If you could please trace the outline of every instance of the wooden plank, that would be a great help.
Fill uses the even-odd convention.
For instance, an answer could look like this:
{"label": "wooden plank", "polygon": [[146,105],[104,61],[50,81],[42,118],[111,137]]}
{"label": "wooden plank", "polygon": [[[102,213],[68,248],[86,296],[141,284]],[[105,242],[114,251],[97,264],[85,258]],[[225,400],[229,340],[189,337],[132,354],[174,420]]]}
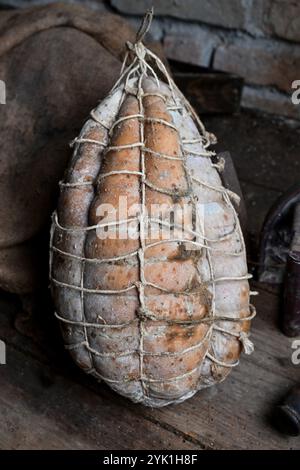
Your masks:
{"label": "wooden plank", "polygon": [[245,202],[242,190],[236,171],[230,152],[224,152],[217,155],[218,159],[223,159],[225,163],[224,169],[220,174],[223,186],[237,194],[240,198],[239,202],[238,204],[234,204],[238,214],[241,226],[244,236],[247,232],[247,214]]}
{"label": "wooden plank", "polygon": [[183,435],[176,434],[158,424],[144,418],[142,414],[132,412],[112,393],[104,397],[56,372],[40,362],[17,351],[12,347],[8,345],[7,358],[7,365],[1,366],[0,385],[0,419],[1,423],[0,434],[0,449],[179,449],[194,449],[196,445],[185,439]]}
{"label": "wooden plank", "polygon": [[208,131],[215,133],[218,139],[218,143],[214,148],[218,153],[226,150],[230,152],[236,167],[239,178],[245,182],[254,183],[263,187],[277,191],[284,191],[290,186],[298,182],[300,163],[300,126],[295,128],[281,121],[253,112],[243,112],[241,116],[232,115],[204,116],[203,121]]}

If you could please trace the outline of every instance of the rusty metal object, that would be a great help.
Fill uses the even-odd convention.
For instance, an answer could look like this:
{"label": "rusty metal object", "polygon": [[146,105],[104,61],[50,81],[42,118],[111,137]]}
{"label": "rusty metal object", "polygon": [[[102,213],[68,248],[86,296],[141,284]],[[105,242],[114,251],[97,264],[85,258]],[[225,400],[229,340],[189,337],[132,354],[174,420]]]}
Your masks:
{"label": "rusty metal object", "polygon": [[284,310],[282,324],[282,329],[285,335],[292,337],[300,335],[300,252],[296,252],[292,251],[288,256],[286,271],[286,275],[284,287]]}
{"label": "rusty metal object", "polygon": [[296,436],[300,435],[300,386],[298,385],[291,390],[280,405],[275,408],[274,419],[277,428],[282,432],[291,436]]}
{"label": "rusty metal object", "polygon": [[260,282],[280,284],[284,281],[287,259],[290,249],[293,236],[292,229],[295,205],[300,202],[300,187],[298,183],[297,185],[293,186],[279,198],[272,206],[266,217],[261,235],[260,248],[260,258],[259,262],[260,266],[258,272],[258,278]]}
{"label": "rusty metal object", "polygon": [[293,239],[291,245],[291,249],[288,255],[284,288],[284,300],[283,323],[282,325],[283,331],[286,335],[291,337],[300,335],[300,202],[295,207],[294,213],[293,232]]}
{"label": "rusty metal object", "polygon": [[237,113],[240,108],[240,104],[243,85],[243,80],[241,77],[228,73],[209,69],[202,67],[173,60],[169,60],[170,66],[175,82],[198,112],[202,114],[205,113],[209,114],[222,113]]}

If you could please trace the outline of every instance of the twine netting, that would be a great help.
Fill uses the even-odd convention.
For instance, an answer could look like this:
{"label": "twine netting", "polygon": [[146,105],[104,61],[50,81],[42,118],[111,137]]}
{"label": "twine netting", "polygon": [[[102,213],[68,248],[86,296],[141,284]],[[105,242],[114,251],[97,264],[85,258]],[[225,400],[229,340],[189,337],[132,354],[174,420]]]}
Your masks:
{"label": "twine netting", "polygon": [[[61,311],[54,314],[62,324],[83,328],[85,340],[66,345],[67,349],[85,348],[90,355],[92,365],[94,356],[102,358],[139,355],[139,375],[135,378],[114,379],[101,375],[94,366],[87,372],[110,384],[118,384],[137,379],[142,386],[143,394],[147,397],[149,384],[179,381],[199,370],[200,364],[196,368],[170,378],[156,378],[148,377],[144,370],[144,357],[149,356],[181,356],[199,348],[208,341],[208,347],[204,357],[219,366],[231,369],[237,365],[238,361],[232,363],[219,360],[212,351],[210,339],[214,331],[237,338],[241,343],[246,354],[251,354],[254,348],[247,333],[219,326],[219,322],[243,323],[252,320],[255,315],[255,309],[251,304],[248,316],[241,317],[238,310],[235,316],[227,316],[215,308],[216,285],[226,282],[243,281],[252,277],[246,272],[240,276],[216,277],[212,259],[215,253],[221,253],[228,258],[245,255],[245,246],[238,218],[233,203],[239,202],[239,196],[222,186],[214,185],[193,175],[187,165],[187,155],[210,161],[212,167],[221,172],[224,167],[223,159],[216,160],[216,153],[208,149],[215,137],[207,132],[203,124],[175,84],[162,61],[143,45],[142,41],[150,26],[153,12],[148,12],[137,35],[135,44],[127,43],[128,48],[119,78],[110,93],[122,88],[119,110],[128,95],[136,96],[139,112],[118,118],[110,127],[100,119],[95,111],[91,112],[90,117],[107,135],[107,139],[101,140],[78,137],[73,142],[75,153],[85,144],[96,145],[101,151],[101,159],[110,152],[138,148],[140,157],[140,171],[118,170],[105,173],[100,171],[96,178],[90,181],[60,181],[61,190],[86,186],[93,188],[104,179],[116,175],[136,175],[140,182],[141,210],[137,216],[124,219],[80,227],[67,227],[60,223],[57,213],[53,213],[50,248],[50,282],[57,288],[78,291],[81,297],[82,315],[81,321],[66,318]],[[174,291],[147,280],[145,273],[145,255],[150,248],[170,241],[191,246],[204,251],[209,268],[209,280],[203,283],[209,287],[212,296],[209,314],[202,318],[185,320],[158,316],[147,307],[145,289],[150,286],[165,294],[174,294]],[[149,216],[146,210],[146,188],[176,198],[188,198],[196,212],[196,202],[193,188],[198,185],[221,194],[225,204],[232,213],[234,222],[233,228],[230,232],[216,238],[207,237],[203,225],[185,230],[182,237],[146,243],[145,228],[153,225],[164,226],[171,229],[178,228],[175,222],[166,221]],[[104,227],[126,224],[133,222],[139,225],[139,248],[125,254],[104,259],[90,258],[65,251],[54,244],[54,235],[56,231],[63,233],[88,233]],[[164,322],[169,325],[194,325],[205,324],[209,327],[200,342],[179,351],[149,351],[144,348],[145,325],[147,321]],[[135,318],[129,322],[114,324],[105,322],[95,323],[88,321],[85,311],[85,296],[89,294],[121,295],[130,291],[138,294],[139,305]],[[113,263],[130,259],[135,257],[138,261],[139,279],[126,288],[114,290],[106,289],[94,289],[85,286],[84,279],[85,267],[89,264]],[[91,328],[98,330],[123,329],[133,324],[138,325],[139,337],[138,347],[120,352],[106,352],[95,349],[90,344],[88,332]],[[181,163],[187,182],[187,190],[170,190],[160,187],[149,180],[145,162],[148,155],[160,159],[173,160]],[[165,102],[167,112],[176,112],[187,111],[194,121],[199,133],[199,139],[183,139],[176,125],[161,118],[147,117],[144,110],[144,99],[148,96],[156,96]],[[145,139],[145,125],[149,123],[164,126],[177,133],[181,151],[178,155],[170,155],[155,151],[147,146]],[[81,280],[80,285],[63,282],[54,277],[52,267],[53,256],[57,255],[78,261],[81,267]],[[139,120],[139,140],[131,144],[112,146],[110,140],[117,125],[129,120]],[[225,252],[213,244],[236,236],[241,242],[241,251]],[[146,77],[151,77],[156,82],[158,91],[144,92],[143,81]],[[161,79],[168,85],[170,92],[170,99],[160,92]],[[191,296],[195,292],[185,290],[176,292],[179,296]],[[201,144],[200,150],[190,149],[190,144]],[[257,294],[250,291],[250,295]]]}

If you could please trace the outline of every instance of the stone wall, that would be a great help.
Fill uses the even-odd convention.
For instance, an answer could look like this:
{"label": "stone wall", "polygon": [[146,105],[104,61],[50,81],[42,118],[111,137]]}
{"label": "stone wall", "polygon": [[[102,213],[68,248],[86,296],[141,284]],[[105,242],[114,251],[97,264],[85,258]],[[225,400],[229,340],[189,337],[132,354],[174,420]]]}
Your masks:
{"label": "stone wall", "polygon": [[300,80],[300,0],[153,0],[109,0],[110,6],[120,13],[130,17],[132,22],[137,24],[140,16],[153,4],[156,17],[152,30],[154,38],[163,42],[168,57],[204,66],[209,66],[217,70],[233,72],[245,78],[245,85],[242,102],[244,107],[257,108],[267,112],[300,120],[300,105],[292,104],[291,97],[293,91],[291,85],[294,80]]}
{"label": "stone wall", "polygon": [[[292,104],[292,82],[300,79],[300,0],[105,0],[70,0],[70,1],[87,4],[96,9],[108,9],[125,16],[137,27],[144,12],[153,5],[155,12],[155,19],[151,30],[152,38],[163,42],[167,57],[237,74],[246,79],[242,101],[244,107],[257,108],[270,113],[294,119],[300,119],[300,105]],[[50,3],[49,0],[0,0],[0,3],[22,6],[40,3]]]}

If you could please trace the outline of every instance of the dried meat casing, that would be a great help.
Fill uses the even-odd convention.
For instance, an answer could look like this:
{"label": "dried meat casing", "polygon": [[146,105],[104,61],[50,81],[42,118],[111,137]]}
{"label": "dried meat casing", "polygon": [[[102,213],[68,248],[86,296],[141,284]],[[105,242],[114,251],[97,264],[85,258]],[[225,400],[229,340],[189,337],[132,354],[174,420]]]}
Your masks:
{"label": "dried meat casing", "polygon": [[[107,98],[92,113],[75,142],[74,155],[61,189],[59,204],[53,220],[51,243],[51,267],[52,291],[66,346],[79,366],[89,373],[109,384],[114,390],[136,402],[151,406],[160,406],[183,401],[200,389],[222,381],[237,363],[243,346],[246,352],[251,352],[252,346],[247,336],[254,311],[249,304],[249,287],[244,243],[237,215],[231,200],[232,194],[223,187],[215,165],[211,160],[212,152],[207,149],[211,138],[168,75],[159,60],[140,43],[134,46],[136,57]],[[170,222],[170,213],[179,208],[190,207],[193,224],[182,231],[176,221]],[[145,61],[148,53],[166,77],[166,83],[159,81]],[[104,219],[104,207],[115,207],[115,213]],[[106,237],[107,230],[116,231],[124,237]],[[127,203],[127,210],[121,214],[120,200]],[[159,215],[153,214],[153,204],[159,207]],[[135,236],[127,237],[128,225]],[[129,213],[128,207],[137,209]]]}

